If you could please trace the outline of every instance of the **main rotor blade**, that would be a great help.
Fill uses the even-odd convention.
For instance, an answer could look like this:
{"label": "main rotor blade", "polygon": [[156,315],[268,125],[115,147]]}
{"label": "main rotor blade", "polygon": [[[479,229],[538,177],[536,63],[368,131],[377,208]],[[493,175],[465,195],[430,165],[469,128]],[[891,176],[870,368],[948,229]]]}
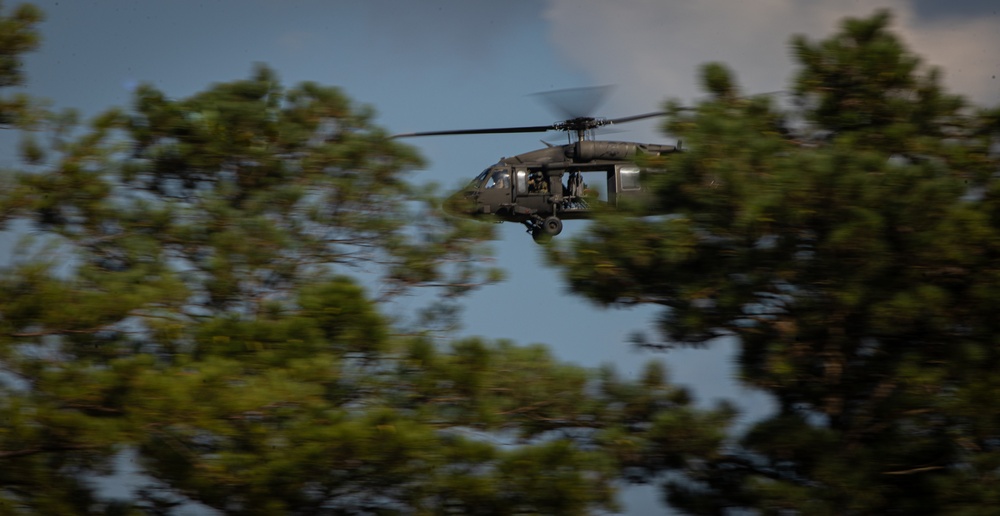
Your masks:
{"label": "main rotor blade", "polygon": [[552,125],[546,125],[544,126],[524,126],[516,127],[494,128],[436,131],[405,133],[393,135],[392,138],[445,135],[484,134],[530,133],[528,132],[545,132],[557,129]]}
{"label": "main rotor blade", "polygon": [[615,87],[610,85],[605,86],[585,87],[557,90],[535,93],[534,96],[539,97],[555,111],[562,118],[569,119],[582,118],[592,116],[597,108]]}
{"label": "main rotor blade", "polygon": [[607,121],[608,124],[618,124],[623,123],[630,122],[643,119],[656,117],[660,116],[664,116],[668,114],[666,111],[658,111],[649,113],[624,117],[613,119]]}

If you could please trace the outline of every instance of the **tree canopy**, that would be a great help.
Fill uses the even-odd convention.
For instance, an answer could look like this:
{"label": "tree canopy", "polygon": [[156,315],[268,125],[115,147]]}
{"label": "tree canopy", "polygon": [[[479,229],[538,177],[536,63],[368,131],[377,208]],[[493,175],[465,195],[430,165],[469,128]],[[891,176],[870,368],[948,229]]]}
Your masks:
{"label": "tree canopy", "polygon": [[[384,314],[382,301],[418,289],[432,289],[447,304],[502,277],[488,255],[489,227],[442,215],[432,191],[409,184],[406,173],[423,160],[373,123],[374,109],[357,105],[335,87],[306,82],[288,88],[263,64],[246,79],[214,84],[184,99],[141,85],[129,107],[111,109],[82,125],[72,113],[47,113],[36,98],[0,95],[0,126],[24,128],[20,171],[0,170],[0,224],[27,229],[34,236],[0,274],[0,513],[87,514],[178,513],[191,503],[234,514],[576,514],[617,509],[615,489],[626,481],[663,481],[671,504],[688,512],[941,514],[994,512],[1000,502],[1000,416],[994,407],[998,396],[1000,276],[1000,108],[982,109],[943,89],[940,71],[927,67],[890,30],[891,16],[848,19],[827,39],[792,38],[794,106],[745,93],[725,64],[704,66],[701,80],[711,97],[691,109],[672,102],[665,130],[686,142],[687,151],[645,163],[656,202],[671,215],[645,218],[607,212],[575,241],[548,249],[574,292],[605,304],[650,303],[662,306],[662,337],[648,347],[711,346],[718,338],[737,339],[741,380],[775,397],[778,411],[746,428],[733,428],[734,408],[699,409],[655,361],[634,380],[558,362],[543,346],[442,337],[426,328],[404,329]],[[0,15],[0,89],[22,84],[21,58],[38,45],[39,10],[22,5]],[[123,469],[140,479],[137,491],[115,500],[95,480]]]}
{"label": "tree canopy", "polygon": [[[36,49],[40,39],[35,27],[43,18],[41,11],[30,4],[20,4],[8,15],[0,15],[0,89],[23,85],[24,77],[21,66],[21,55]],[[30,104],[26,96],[18,95],[9,98],[0,96],[0,127],[8,127],[19,123]],[[0,1],[0,11],[4,7]]]}
{"label": "tree canopy", "polygon": [[740,377],[748,386],[774,395],[780,410],[739,436],[738,445],[689,471],[691,480],[671,484],[670,500],[693,513],[714,513],[739,506],[769,513],[824,514],[978,514],[995,511],[1000,501],[1000,414],[996,409],[1000,348],[997,309],[1000,304],[1000,164],[997,153],[1000,109],[980,109],[943,90],[940,70],[927,67],[889,30],[890,14],[881,11],[868,18],[844,20],[838,32],[821,42],[795,36],[791,44],[799,69],[792,85],[795,106],[783,106],[770,96],[746,96],[724,64],[705,65],[701,78],[711,97],[689,110],[672,102],[666,132],[683,140],[688,151],[648,165],[668,172],[643,176],[655,188],[656,202],[672,216],[640,218],[609,215],[583,236],[549,254],[577,293],[603,303],[653,303],[661,306],[663,338],[649,346],[710,345],[716,338],[738,339]]}

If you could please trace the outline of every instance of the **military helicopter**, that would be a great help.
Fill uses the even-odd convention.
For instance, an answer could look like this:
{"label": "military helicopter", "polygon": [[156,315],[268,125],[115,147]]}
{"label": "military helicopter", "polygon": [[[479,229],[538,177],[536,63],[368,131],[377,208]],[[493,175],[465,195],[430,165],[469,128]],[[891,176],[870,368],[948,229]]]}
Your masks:
{"label": "military helicopter", "polygon": [[[617,141],[596,141],[593,130],[601,127],[666,115],[662,110],[643,114],[611,119],[577,115],[550,125],[417,132],[398,134],[392,138],[453,135],[498,134],[562,131],[567,133],[568,144],[556,145],[543,141],[545,148],[505,158],[485,169],[463,189],[450,197],[445,203],[445,210],[452,214],[501,222],[505,221],[523,223],[536,242],[543,243],[562,232],[563,220],[585,219],[604,206],[615,207],[630,200],[640,200],[644,192],[639,182],[640,168],[635,161],[639,156],[658,156],[680,151],[680,145],[653,144]],[[602,93],[591,87],[546,93],[559,96]],[[564,107],[565,102],[552,102],[564,112],[572,114],[572,110]]]}

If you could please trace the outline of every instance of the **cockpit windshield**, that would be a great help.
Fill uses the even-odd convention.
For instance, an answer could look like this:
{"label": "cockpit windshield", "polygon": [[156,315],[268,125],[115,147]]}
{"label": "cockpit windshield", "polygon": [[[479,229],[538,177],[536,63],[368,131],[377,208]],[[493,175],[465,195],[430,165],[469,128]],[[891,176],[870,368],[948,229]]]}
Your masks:
{"label": "cockpit windshield", "polygon": [[491,171],[491,167],[488,167],[479,174],[476,178],[471,181],[470,186],[476,188],[480,187],[489,175]]}
{"label": "cockpit windshield", "polygon": [[510,176],[509,169],[503,168],[498,169],[494,169],[487,180],[485,187],[486,189],[495,188],[510,188]]}

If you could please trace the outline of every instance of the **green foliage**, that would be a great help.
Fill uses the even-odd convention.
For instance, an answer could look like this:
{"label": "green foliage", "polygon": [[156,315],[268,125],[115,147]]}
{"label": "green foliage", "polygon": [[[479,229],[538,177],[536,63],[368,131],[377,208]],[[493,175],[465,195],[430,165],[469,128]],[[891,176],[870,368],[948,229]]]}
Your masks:
{"label": "green foliage", "polygon": [[422,163],[411,149],[393,141],[370,124],[370,109],[354,107],[337,89],[306,83],[287,91],[268,68],[260,67],[251,79],[222,84],[187,99],[173,100],[148,85],[138,88],[132,112],[113,110],[96,118],[84,135],[72,139],[72,118],[52,119],[55,146],[46,153],[33,138],[25,140],[24,155],[38,170],[23,176],[5,201],[11,214],[32,217],[39,227],[63,237],[82,252],[87,263],[103,271],[116,273],[139,267],[159,267],[176,276],[192,291],[200,308],[216,312],[253,312],[261,303],[293,288],[332,265],[379,267],[386,295],[397,295],[417,286],[429,285],[446,289],[448,296],[460,295],[497,277],[482,256],[490,232],[471,232],[470,222],[441,216],[432,197],[407,185],[402,171]]}
{"label": "green foliage", "polygon": [[769,97],[741,97],[729,72],[717,63],[706,67],[701,77],[714,97],[687,111],[673,105],[667,131],[687,143],[688,151],[654,164],[669,173],[650,177],[661,205],[672,211],[672,216],[644,219],[609,216],[569,247],[551,251],[552,261],[562,267],[574,291],[603,303],[654,303],[664,307],[661,324],[667,345],[702,345],[724,335],[740,339],[740,376],[748,385],[774,395],[780,412],[746,432],[738,446],[712,456],[688,474],[696,481],[671,485],[671,500],[693,512],[716,513],[726,506],[805,514],[993,512],[996,508],[999,423],[994,401],[1000,394],[993,372],[1000,366],[995,311],[1000,293],[1000,231],[996,111],[978,110],[942,90],[939,70],[926,70],[888,29],[889,14],[880,12],[869,18],[845,20],[839,33],[818,43],[796,36],[792,46],[801,67],[794,85],[805,123],[791,127],[787,115]]}
{"label": "green foliage", "polygon": [[[39,43],[39,35],[34,27],[44,19],[42,12],[31,4],[22,4],[17,6],[8,14],[0,13],[0,88],[23,85],[24,78],[21,68],[21,58],[22,54],[35,50]],[[15,125],[22,121],[25,115],[29,114],[30,100],[24,96],[0,97],[0,127]],[[0,11],[4,5],[0,3]]]}
{"label": "green foliage", "polygon": [[[548,414],[547,430],[578,428],[583,415],[595,415],[586,407],[519,407],[499,394],[508,390],[507,382],[530,386],[534,374],[547,368],[506,369],[514,362],[522,366],[524,348],[467,341],[431,362],[399,361],[396,371],[374,363],[359,363],[322,353],[247,375],[245,360],[204,359],[177,369],[148,368],[133,384],[130,400],[134,415],[150,421],[138,437],[145,469],[177,490],[210,505],[238,513],[279,512],[314,513],[337,508],[350,512],[379,507],[406,507],[421,512],[443,512],[505,514],[525,511],[570,514],[612,503],[615,464],[601,451],[585,451],[568,438],[530,439],[526,433],[507,446],[492,444],[508,429],[521,428],[521,419]],[[502,365],[480,364],[480,392],[470,392],[467,385],[447,378],[461,378],[469,356],[462,354],[473,347]],[[540,406],[547,397],[583,396],[582,387],[557,384],[555,378],[543,386],[533,385],[535,393],[528,401]],[[186,399],[203,400],[192,408]],[[175,410],[188,411],[183,419]]]}

